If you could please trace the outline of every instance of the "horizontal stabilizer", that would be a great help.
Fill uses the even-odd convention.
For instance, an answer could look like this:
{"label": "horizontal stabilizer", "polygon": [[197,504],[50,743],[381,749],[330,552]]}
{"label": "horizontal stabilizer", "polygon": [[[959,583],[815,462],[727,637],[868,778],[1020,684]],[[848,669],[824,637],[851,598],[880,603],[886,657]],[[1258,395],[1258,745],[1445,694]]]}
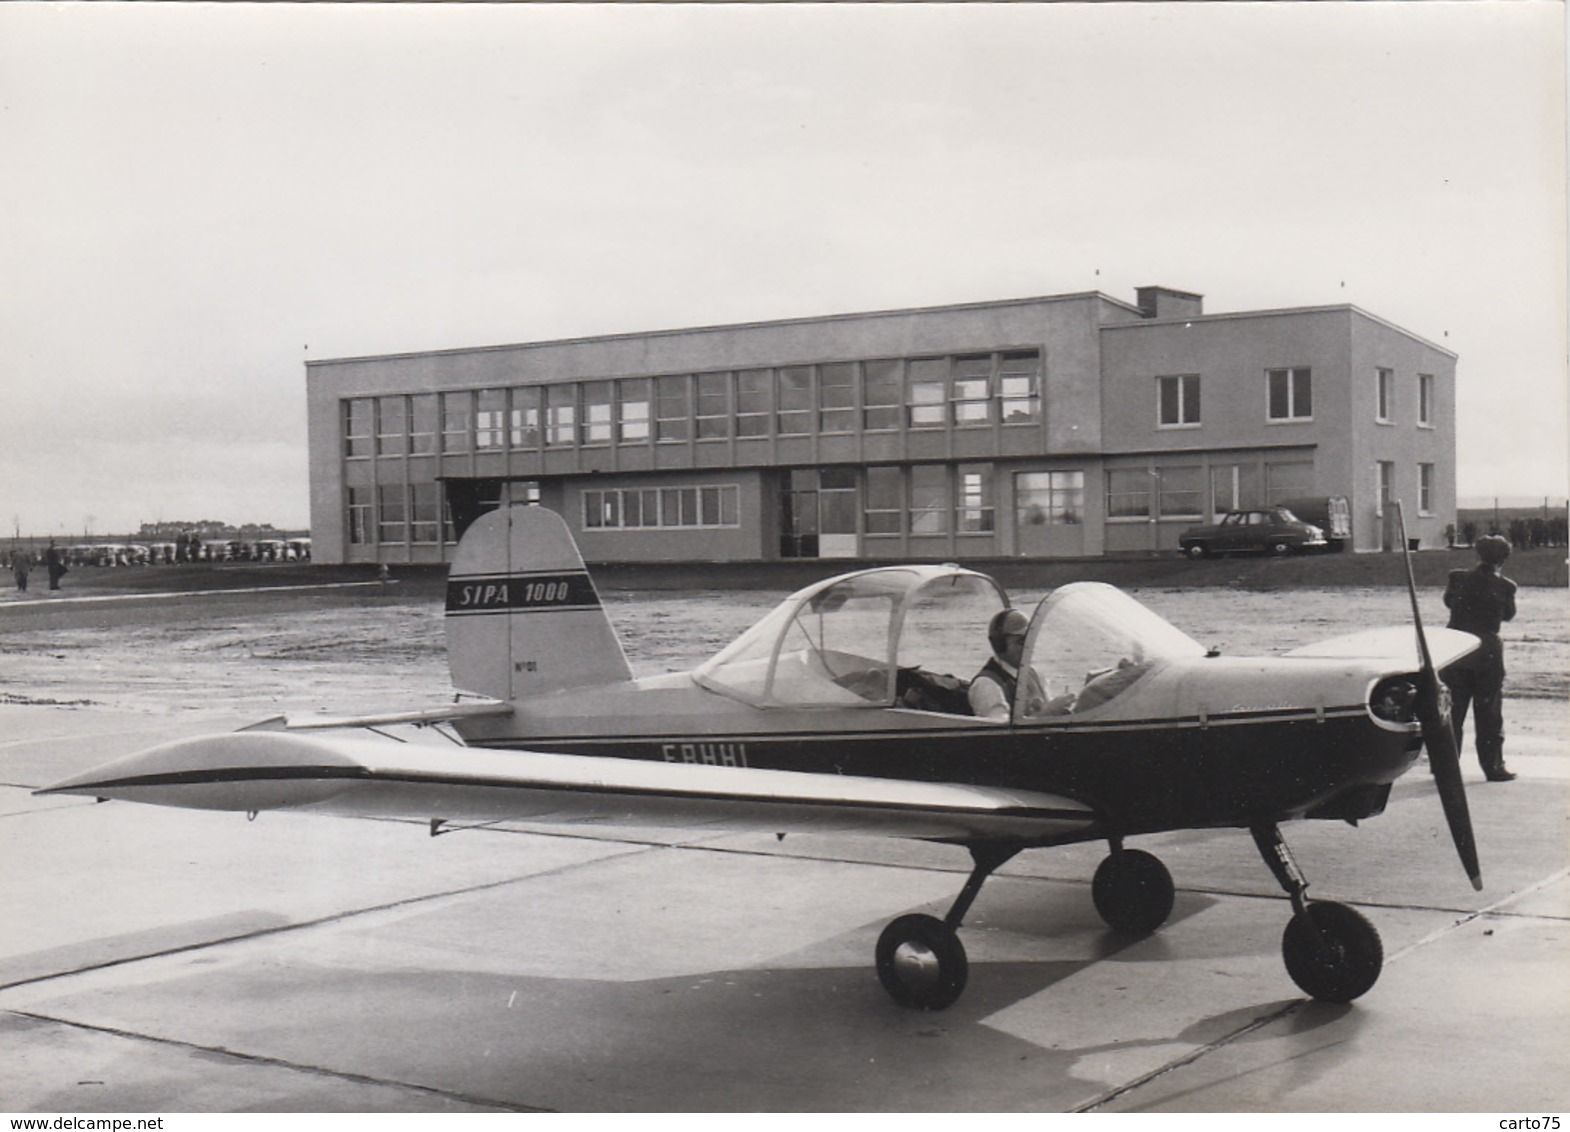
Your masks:
{"label": "horizontal stabilizer", "polygon": [[1049,838],[1084,830],[1097,821],[1089,806],[1060,796],[1018,790],[788,771],[402,743],[384,738],[270,731],[245,731],[173,742],[105,765],[40,791],[192,808],[240,811],[295,809],[343,815],[549,824],[595,824],[736,830],[865,833],[928,839]]}
{"label": "horizontal stabilizer", "polygon": [[291,731],[357,728],[403,724],[431,724],[468,718],[512,715],[514,710],[513,704],[493,701],[478,702],[470,701],[433,708],[391,713],[337,716],[288,717],[284,728]]}

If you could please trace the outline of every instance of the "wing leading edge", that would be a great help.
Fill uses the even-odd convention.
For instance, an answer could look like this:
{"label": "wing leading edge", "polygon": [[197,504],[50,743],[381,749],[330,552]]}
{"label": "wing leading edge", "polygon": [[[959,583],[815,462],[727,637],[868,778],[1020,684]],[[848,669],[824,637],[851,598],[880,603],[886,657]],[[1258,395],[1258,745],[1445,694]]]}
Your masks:
{"label": "wing leading edge", "polygon": [[[1401,666],[1415,670],[1421,665],[1416,635],[1409,625],[1369,629],[1320,641],[1293,649],[1282,654],[1287,657],[1359,658],[1391,661]],[[1436,668],[1442,668],[1477,650],[1481,641],[1474,635],[1456,629],[1426,629],[1427,643]]]}
{"label": "wing leading edge", "polygon": [[245,731],[173,742],[111,763],[46,788],[39,793],[83,795],[189,808],[241,811],[288,809],[356,816],[558,824],[594,824],[734,830],[863,833],[937,840],[1003,839],[1066,840],[1097,823],[1095,811],[1072,799],[1041,793],[964,785],[772,770],[414,744],[361,736]]}

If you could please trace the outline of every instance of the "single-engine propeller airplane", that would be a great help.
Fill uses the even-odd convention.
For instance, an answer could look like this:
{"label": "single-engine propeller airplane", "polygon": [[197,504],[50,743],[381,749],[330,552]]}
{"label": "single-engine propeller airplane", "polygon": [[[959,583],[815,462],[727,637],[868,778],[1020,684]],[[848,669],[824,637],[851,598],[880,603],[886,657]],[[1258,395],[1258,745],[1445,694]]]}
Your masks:
{"label": "single-engine propeller airplane", "polygon": [[[901,915],[876,942],[876,972],[892,999],[905,1006],[941,1010],[962,994],[969,966],[957,931],[988,876],[1022,850],[1099,840],[1110,846],[1092,881],[1094,907],[1115,931],[1153,933],[1173,910],[1174,882],[1161,861],[1126,843],[1137,835],[1192,828],[1246,828],[1293,906],[1281,945],[1289,976],[1312,998],[1348,1002],[1372,987],[1384,961],[1378,932],[1360,912],[1340,903],[1313,901],[1278,827],[1297,818],[1356,821],[1382,812],[1393,784],[1426,747],[1455,844],[1475,888],[1480,874],[1444,689],[1436,672],[1478,646],[1471,634],[1423,628],[1407,559],[1414,626],[1365,631],[1271,657],[1220,657],[1114,587],[1082,581],[1049,593],[1031,615],[1021,665],[1037,675],[1003,720],[971,716],[963,677],[991,657],[986,626],[1010,601],[992,577],[951,564],[878,567],[834,577],[796,592],[720,653],[690,672],[635,678],[565,522],[543,507],[514,507],[482,515],[462,537],[449,573],[445,608],[453,686],[481,697],[422,712],[298,722],[272,720],[241,731],[168,743],[62,781],[41,792],[250,813],[278,809],[431,821],[500,821],[879,833],[967,848],[974,868],[945,916]],[[396,723],[432,724],[453,743],[404,742],[373,727]]]}

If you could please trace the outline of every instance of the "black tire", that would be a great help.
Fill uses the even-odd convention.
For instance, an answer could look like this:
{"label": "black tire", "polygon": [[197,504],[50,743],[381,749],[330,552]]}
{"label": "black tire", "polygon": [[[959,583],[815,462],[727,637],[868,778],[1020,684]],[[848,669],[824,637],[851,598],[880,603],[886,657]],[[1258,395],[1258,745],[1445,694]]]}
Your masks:
{"label": "black tire", "polygon": [[1383,963],[1382,943],[1376,929],[1362,914],[1349,906],[1332,902],[1316,902],[1308,905],[1305,912],[1294,915],[1283,932],[1282,949],[1286,969],[1298,987],[1316,1000],[1337,1003],[1350,1002],[1368,991],[1378,979]]}
{"label": "black tire", "polygon": [[1204,543],[1195,543],[1187,544],[1183,549],[1184,554],[1191,560],[1199,560],[1208,557],[1208,551]]}
{"label": "black tire", "polygon": [[968,976],[968,959],[956,933],[942,921],[923,913],[901,916],[889,924],[880,935],[876,948],[876,965],[880,983],[898,1005],[912,1009],[941,1010],[953,1004],[964,990]]}
{"label": "black tire", "polygon": [[1093,879],[1092,894],[1095,907],[1106,923],[1115,930],[1134,935],[1147,935],[1159,928],[1170,916],[1174,903],[1175,889],[1170,873],[1159,859],[1148,853],[1137,849],[1125,849],[1111,854],[1099,864]]}
{"label": "black tire", "polygon": [[1292,549],[1291,545],[1285,542],[1277,541],[1271,544],[1269,548],[1269,553],[1274,556],[1279,557],[1287,555]]}

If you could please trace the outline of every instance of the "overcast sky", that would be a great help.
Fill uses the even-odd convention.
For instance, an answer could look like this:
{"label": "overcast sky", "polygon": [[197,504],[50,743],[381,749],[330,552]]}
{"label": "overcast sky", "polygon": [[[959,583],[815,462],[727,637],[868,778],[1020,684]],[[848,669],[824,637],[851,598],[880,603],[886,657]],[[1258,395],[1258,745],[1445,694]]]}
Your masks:
{"label": "overcast sky", "polygon": [[1459,490],[1463,497],[1564,495],[1567,473],[1564,7],[1555,0],[1495,3],[902,5],[0,5],[0,524],[39,534],[130,531],[143,520],[209,518],[303,527],[308,520],[304,360],[1097,290],[1127,301],[1147,282],[1202,292],[1209,312],[1349,302],[1459,353]]}

